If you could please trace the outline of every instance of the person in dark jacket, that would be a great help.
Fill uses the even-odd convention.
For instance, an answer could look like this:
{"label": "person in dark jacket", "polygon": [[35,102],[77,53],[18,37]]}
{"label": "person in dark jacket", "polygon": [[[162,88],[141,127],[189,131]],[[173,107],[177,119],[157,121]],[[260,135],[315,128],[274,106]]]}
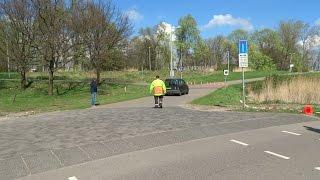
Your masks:
{"label": "person in dark jacket", "polygon": [[96,100],[98,87],[96,79],[92,79],[91,84],[90,82],[91,92],[91,105],[94,106],[96,105]]}

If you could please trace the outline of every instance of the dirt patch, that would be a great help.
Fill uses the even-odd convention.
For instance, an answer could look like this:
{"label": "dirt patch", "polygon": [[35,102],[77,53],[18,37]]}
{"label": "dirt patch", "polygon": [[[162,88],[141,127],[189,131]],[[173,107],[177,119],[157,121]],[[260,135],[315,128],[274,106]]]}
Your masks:
{"label": "dirt patch", "polygon": [[192,110],[203,111],[207,111],[222,112],[232,111],[232,108],[217,106],[211,106],[197,105],[188,104],[181,106],[183,108]]}
{"label": "dirt patch", "polygon": [[0,115],[0,120],[2,120],[10,118],[23,117],[33,115],[37,114],[36,113],[35,111],[27,111],[27,112],[11,113],[7,113],[1,112]]}

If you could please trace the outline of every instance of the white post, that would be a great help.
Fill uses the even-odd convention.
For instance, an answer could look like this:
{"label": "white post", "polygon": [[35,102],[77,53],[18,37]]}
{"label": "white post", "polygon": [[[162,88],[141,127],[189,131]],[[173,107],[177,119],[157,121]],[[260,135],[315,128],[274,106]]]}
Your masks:
{"label": "white post", "polygon": [[225,86],[227,83],[227,76],[225,74]]}
{"label": "white post", "polygon": [[173,50],[172,43],[172,30],[171,28],[170,39],[170,77],[173,77],[174,76],[173,69],[173,53],[172,50],[173,52],[172,48]]}
{"label": "white post", "polygon": [[245,108],[245,99],[246,101],[245,94],[245,76],[244,69],[242,66],[242,79],[243,93],[243,108]]}
{"label": "white post", "polygon": [[290,56],[289,69],[290,74],[292,71],[292,64],[291,66],[292,62],[292,53],[290,53]]}
{"label": "white post", "polygon": [[[182,50],[180,53],[180,61],[181,75],[181,80],[183,77],[183,65],[182,60],[183,56],[182,55]],[[178,26],[177,28],[182,28]]]}
{"label": "white post", "polygon": [[227,54],[227,59],[228,69],[229,74],[230,72],[230,51],[228,49]]}
{"label": "white post", "polygon": [[182,61],[182,52],[180,52],[180,69],[181,67],[180,71],[181,69],[180,76],[182,80],[183,76],[183,74],[182,76],[183,72]]}
{"label": "white post", "polygon": [[149,69],[151,72],[152,67],[151,63],[151,59],[150,48],[152,47],[149,47],[149,54],[148,52],[149,56]]}
{"label": "white post", "polygon": [[8,38],[6,41],[6,46],[7,60],[7,69],[9,80],[11,78],[10,71],[10,62],[9,51]]}

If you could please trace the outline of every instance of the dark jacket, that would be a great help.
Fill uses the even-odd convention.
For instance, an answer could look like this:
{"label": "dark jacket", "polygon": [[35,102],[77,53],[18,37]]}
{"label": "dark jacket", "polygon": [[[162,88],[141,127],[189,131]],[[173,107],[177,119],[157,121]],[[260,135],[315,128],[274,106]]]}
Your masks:
{"label": "dark jacket", "polygon": [[91,93],[97,92],[98,87],[97,86],[97,82],[96,81],[92,81],[90,85],[91,89]]}

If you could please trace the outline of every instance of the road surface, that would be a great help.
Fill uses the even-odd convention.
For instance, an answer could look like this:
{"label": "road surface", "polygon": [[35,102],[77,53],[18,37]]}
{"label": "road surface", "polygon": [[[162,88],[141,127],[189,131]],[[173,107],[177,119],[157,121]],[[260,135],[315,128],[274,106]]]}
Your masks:
{"label": "road surface", "polygon": [[165,109],[153,109],[152,97],[90,109],[49,113],[26,117],[5,119],[0,121],[0,180],[15,179],[27,180],[46,179],[77,180],[91,179],[211,179],[319,179],[320,175],[320,159],[317,150],[320,146],[318,134],[320,126],[317,118],[279,113],[254,113],[197,111],[184,108],[184,104],[195,98],[202,96],[213,90],[217,87],[213,85],[206,87],[198,87],[191,90],[189,95],[178,97],[165,97]]}

